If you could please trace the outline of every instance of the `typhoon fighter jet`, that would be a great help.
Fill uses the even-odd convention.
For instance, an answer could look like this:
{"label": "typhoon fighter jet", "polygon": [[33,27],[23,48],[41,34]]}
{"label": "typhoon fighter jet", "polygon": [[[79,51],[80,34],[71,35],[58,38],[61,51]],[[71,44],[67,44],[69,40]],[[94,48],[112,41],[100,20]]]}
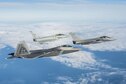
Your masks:
{"label": "typhoon fighter jet", "polygon": [[58,40],[59,39],[66,38],[70,35],[62,34],[57,34],[49,36],[41,37],[37,37],[36,34],[34,34],[31,30],[30,33],[31,33],[33,37],[33,41],[36,42],[40,43],[41,44],[46,43],[52,41]]}
{"label": "typhoon fighter jet", "polygon": [[24,41],[20,42],[17,46],[17,48],[15,52],[13,53],[8,54],[8,55],[12,55],[6,59],[20,58],[36,58],[47,57],[58,56],[59,55],[71,53],[79,51],[79,49],[77,48],[75,48],[69,45],[64,45],[52,48],[48,49],[33,50],[29,50],[25,42]]}
{"label": "typhoon fighter jet", "polygon": [[75,35],[76,34],[72,32],[68,34],[72,35],[71,36],[73,40],[73,44],[79,44],[84,45],[93,44],[105,42],[110,41],[116,40],[111,37],[106,36],[102,36],[94,38],[88,39],[83,39]]}

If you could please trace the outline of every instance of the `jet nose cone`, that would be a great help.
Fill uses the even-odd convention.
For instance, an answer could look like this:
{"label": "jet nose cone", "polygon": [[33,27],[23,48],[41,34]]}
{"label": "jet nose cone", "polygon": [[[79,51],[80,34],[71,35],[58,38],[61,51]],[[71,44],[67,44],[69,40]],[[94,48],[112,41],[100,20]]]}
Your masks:
{"label": "jet nose cone", "polygon": [[111,40],[117,40],[115,38],[111,38]]}
{"label": "jet nose cone", "polygon": [[117,40],[111,37],[107,39],[111,41]]}
{"label": "jet nose cone", "polygon": [[117,40],[111,37],[107,37],[105,38],[101,38],[105,41],[110,41]]}
{"label": "jet nose cone", "polygon": [[68,46],[64,47],[60,47],[60,50],[64,52],[64,54],[69,53],[80,51],[80,49],[79,48],[75,48],[71,46],[72,47],[66,47]]}

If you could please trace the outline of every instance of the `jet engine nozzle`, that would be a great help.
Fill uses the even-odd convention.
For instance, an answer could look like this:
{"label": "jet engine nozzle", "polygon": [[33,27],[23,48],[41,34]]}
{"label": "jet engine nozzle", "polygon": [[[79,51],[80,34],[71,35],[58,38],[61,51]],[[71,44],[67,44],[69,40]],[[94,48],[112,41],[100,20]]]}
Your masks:
{"label": "jet engine nozzle", "polygon": [[76,44],[76,41],[73,41],[73,44]]}
{"label": "jet engine nozzle", "polygon": [[7,55],[11,55],[14,56],[14,53],[10,53]]}

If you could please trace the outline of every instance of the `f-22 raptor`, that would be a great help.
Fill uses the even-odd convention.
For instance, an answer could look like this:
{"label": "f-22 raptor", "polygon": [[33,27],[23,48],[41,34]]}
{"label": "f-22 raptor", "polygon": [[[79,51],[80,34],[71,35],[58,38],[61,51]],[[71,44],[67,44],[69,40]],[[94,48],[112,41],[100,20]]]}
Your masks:
{"label": "f-22 raptor", "polygon": [[79,51],[80,49],[72,47],[73,46],[68,45],[64,45],[52,48],[48,49],[33,50],[29,50],[28,47],[24,41],[20,42],[17,46],[17,48],[15,52],[13,53],[8,54],[8,55],[12,55],[6,59],[20,58],[38,58],[47,57],[58,56],[59,55],[66,54]]}
{"label": "f-22 raptor", "polygon": [[58,33],[60,34],[49,35],[51,36],[40,37],[36,36],[36,34],[31,31],[29,32],[31,33],[33,37],[33,41],[35,42],[39,42],[37,43],[42,44],[53,41],[60,39],[66,38],[70,36],[69,35],[63,34]]}
{"label": "f-22 raptor", "polygon": [[116,40],[111,37],[107,36],[102,36],[94,38],[88,39],[83,39],[81,38],[76,35],[74,35],[76,34],[72,32],[68,33],[70,34],[73,40],[73,44],[77,44],[84,45],[93,44],[105,42]]}

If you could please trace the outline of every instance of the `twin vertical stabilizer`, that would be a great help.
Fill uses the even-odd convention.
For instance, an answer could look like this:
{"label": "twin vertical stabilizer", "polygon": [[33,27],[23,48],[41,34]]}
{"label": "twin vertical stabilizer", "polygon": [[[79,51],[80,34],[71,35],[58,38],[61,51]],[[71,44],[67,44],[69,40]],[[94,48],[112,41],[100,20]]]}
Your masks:
{"label": "twin vertical stabilizer", "polygon": [[30,52],[27,45],[26,45],[25,41],[21,41],[17,46],[16,51],[15,50],[14,56],[26,55],[30,54]]}

